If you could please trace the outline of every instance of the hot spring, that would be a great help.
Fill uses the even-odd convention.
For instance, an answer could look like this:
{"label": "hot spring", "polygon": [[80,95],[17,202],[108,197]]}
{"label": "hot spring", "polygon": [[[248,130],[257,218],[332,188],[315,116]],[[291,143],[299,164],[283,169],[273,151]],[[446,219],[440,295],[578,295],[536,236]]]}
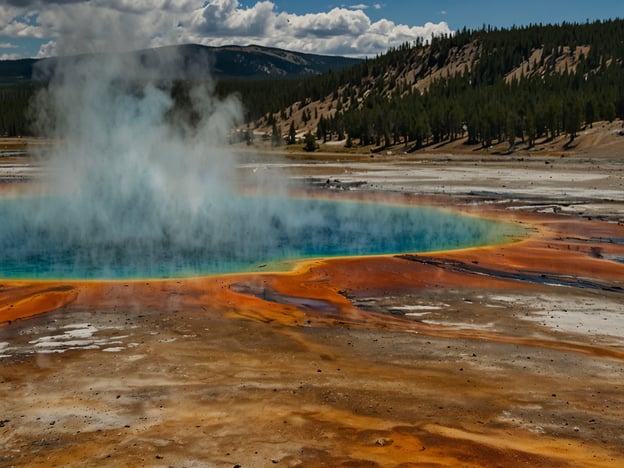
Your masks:
{"label": "hot spring", "polygon": [[37,160],[43,167],[44,176],[31,195],[0,199],[0,278],[39,278],[94,279],[182,277],[253,270],[270,263],[303,258],[404,253],[440,250],[496,243],[517,231],[517,227],[432,209],[384,204],[290,198],[285,177],[256,176],[240,181],[237,154],[230,144],[231,130],[243,127],[244,106],[236,96],[216,96],[209,76],[191,80],[173,77],[171,72],[182,69],[180,58],[163,53],[159,60],[147,63],[134,54],[114,54],[68,58],[57,62],[48,83],[31,104],[40,134],[49,136],[50,145],[41,145]]}
{"label": "hot spring", "polygon": [[453,249],[495,243],[518,233],[518,227],[494,221],[470,217],[431,208],[347,201],[239,196],[210,203],[194,212],[194,216],[178,219],[185,225],[170,228],[154,219],[159,213],[144,209],[119,213],[116,219],[78,216],[73,211],[85,208],[68,196],[55,196],[0,200],[0,219],[5,220],[0,227],[0,276],[5,278],[78,279],[165,278],[256,270],[270,263],[305,258],[406,253]]}

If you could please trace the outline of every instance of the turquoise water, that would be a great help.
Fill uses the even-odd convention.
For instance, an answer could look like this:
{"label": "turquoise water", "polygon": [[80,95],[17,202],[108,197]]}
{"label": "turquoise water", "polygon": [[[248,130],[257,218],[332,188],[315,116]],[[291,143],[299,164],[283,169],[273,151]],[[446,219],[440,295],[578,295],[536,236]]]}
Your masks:
{"label": "turquoise water", "polygon": [[192,210],[176,207],[164,211],[135,203],[107,212],[96,205],[89,209],[69,198],[29,198],[0,201],[0,278],[106,279],[187,277],[209,274],[256,270],[269,263],[302,258],[409,253],[452,249],[496,243],[522,234],[517,226],[429,208],[343,201],[236,197],[213,202]]}

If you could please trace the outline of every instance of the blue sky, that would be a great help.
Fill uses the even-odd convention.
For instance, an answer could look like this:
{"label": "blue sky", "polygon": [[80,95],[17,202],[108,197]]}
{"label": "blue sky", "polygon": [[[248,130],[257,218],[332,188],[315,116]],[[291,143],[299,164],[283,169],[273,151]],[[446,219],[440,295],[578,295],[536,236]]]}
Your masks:
{"label": "blue sky", "polygon": [[298,0],[3,0],[0,6],[0,59],[6,59],[141,48],[184,43],[196,43],[216,46],[230,44],[257,44],[314,53],[356,56],[373,56],[402,43],[459,30],[465,26],[471,29],[479,28],[484,24],[504,27],[537,23],[583,22],[588,20],[624,17],[624,0],[533,0],[515,1],[475,0],[471,1],[447,0],[430,1],[408,0],[355,0],[351,2]]}
{"label": "blue sky", "polygon": [[[524,25],[534,23],[584,22],[588,20],[624,17],[624,0],[462,0],[437,0],[433,1],[413,0],[388,0],[390,1],[361,2],[368,7],[365,11],[372,20],[386,18],[396,22],[411,25],[423,24],[428,21],[435,22],[446,21],[454,31],[465,26],[471,29],[480,28],[484,23],[499,26]],[[355,5],[360,3],[356,0],[351,2],[293,0],[289,1],[277,0],[273,2],[279,9],[301,14],[310,11],[327,11],[334,7]],[[255,2],[244,1],[243,4],[248,5]]]}

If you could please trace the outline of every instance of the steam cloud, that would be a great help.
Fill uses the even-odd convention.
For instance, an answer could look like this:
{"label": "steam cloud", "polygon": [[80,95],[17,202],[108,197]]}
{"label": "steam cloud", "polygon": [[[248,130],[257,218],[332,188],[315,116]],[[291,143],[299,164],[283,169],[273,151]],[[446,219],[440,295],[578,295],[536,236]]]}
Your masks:
{"label": "steam cloud", "polygon": [[[217,210],[225,207],[235,164],[234,156],[225,149],[229,129],[240,119],[241,105],[234,97],[219,101],[211,92],[210,85],[205,83],[190,91],[190,110],[196,121],[193,126],[175,114],[170,84],[153,81],[168,70],[179,68],[175,55],[164,55],[156,67],[143,65],[137,55],[127,54],[65,60],[46,91],[41,94],[35,106],[40,126],[59,143],[43,158],[51,164],[54,184],[58,191],[74,194],[63,209],[72,226],[88,231],[76,233],[82,237],[109,242],[129,241],[134,237],[146,239],[170,236],[175,243],[181,236],[188,237],[188,228],[206,209]],[[218,226],[202,226],[214,230]]]}

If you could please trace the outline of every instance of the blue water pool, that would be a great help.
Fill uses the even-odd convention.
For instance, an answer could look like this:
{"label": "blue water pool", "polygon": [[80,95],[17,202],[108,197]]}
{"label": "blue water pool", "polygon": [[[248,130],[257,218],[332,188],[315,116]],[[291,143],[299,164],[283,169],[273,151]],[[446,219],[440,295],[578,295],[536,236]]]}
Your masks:
{"label": "blue water pool", "polygon": [[430,208],[372,203],[310,199],[250,197],[237,196],[205,202],[191,208],[180,204],[152,206],[135,199],[109,210],[76,201],[69,197],[40,197],[0,200],[0,278],[33,278],[100,279],[183,277],[254,270],[280,261],[303,258],[385,254],[445,250],[496,243],[521,234],[518,226]]}

